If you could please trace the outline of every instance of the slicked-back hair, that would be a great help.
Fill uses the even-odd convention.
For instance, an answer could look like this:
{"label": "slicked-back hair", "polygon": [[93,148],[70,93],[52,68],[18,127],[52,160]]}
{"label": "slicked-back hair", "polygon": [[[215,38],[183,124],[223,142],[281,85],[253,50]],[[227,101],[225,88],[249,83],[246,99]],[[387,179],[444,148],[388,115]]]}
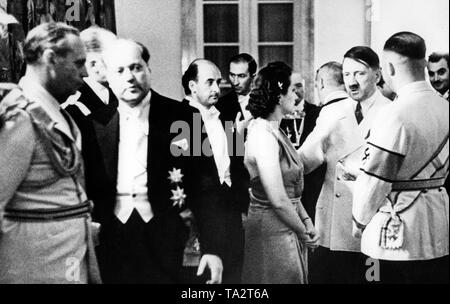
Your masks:
{"label": "slicked-back hair", "polygon": [[34,64],[39,60],[46,49],[51,49],[58,55],[64,57],[72,50],[64,41],[67,35],[72,34],[78,36],[80,35],[79,31],[73,27],[61,22],[52,22],[50,23],[44,23],[36,27],[29,32],[24,43],[24,53],[27,64]]}
{"label": "slicked-back hair", "polygon": [[150,64],[149,63],[151,56],[149,51],[147,47],[143,44],[137,41],[136,42],[141,48],[141,56],[145,63],[148,64]]}
{"label": "slicked-back hair", "polygon": [[344,85],[342,64],[338,62],[334,61],[331,61],[324,64],[318,69],[316,73],[316,77],[322,71],[323,71],[328,74],[327,75],[327,79],[332,81],[336,86],[339,86]]}
{"label": "slicked-back hair", "polygon": [[384,51],[390,51],[406,57],[410,59],[417,60],[425,59],[426,53],[426,45],[424,39],[418,35],[414,33],[404,31],[406,32],[399,32],[391,36],[386,42],[384,46]]}
{"label": "slicked-back hair", "polygon": [[345,53],[344,58],[349,58],[368,66],[373,69],[379,69],[380,67],[380,62],[379,57],[370,47],[364,46],[355,46],[349,50]]}
{"label": "slicked-back hair", "polygon": [[189,83],[191,80],[198,81],[198,62],[204,59],[196,59],[190,64],[188,68],[185,72],[182,77],[182,84],[184,91],[186,95],[190,95],[191,91],[189,87]]}
{"label": "slicked-back hair", "polygon": [[449,53],[434,52],[429,56],[428,61],[434,63],[439,62],[442,58],[443,60],[444,58],[447,63],[447,67],[449,67]]}
{"label": "slicked-back hair", "polygon": [[257,69],[257,64],[255,60],[250,54],[246,53],[241,53],[230,58],[229,62],[229,66],[232,63],[247,63],[248,65],[248,72],[249,70],[250,75],[254,75],[256,73]]}

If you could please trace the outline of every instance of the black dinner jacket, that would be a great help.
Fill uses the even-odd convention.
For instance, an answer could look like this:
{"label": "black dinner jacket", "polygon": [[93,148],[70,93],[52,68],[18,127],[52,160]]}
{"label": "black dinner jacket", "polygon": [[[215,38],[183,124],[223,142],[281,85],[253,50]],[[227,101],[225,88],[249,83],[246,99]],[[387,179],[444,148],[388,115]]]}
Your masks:
{"label": "black dinner jacket", "polygon": [[245,119],[244,118],[242,110],[238,101],[238,96],[233,89],[229,93],[221,97],[215,106],[220,111],[223,120],[232,121],[234,122],[238,113],[240,112],[241,114],[241,120]]}
{"label": "black dinner jacket", "polygon": [[66,111],[70,114],[80,129],[82,136],[82,154],[84,162],[85,178],[85,187],[88,198],[94,201],[93,220],[99,222],[103,222],[104,207],[109,204],[112,199],[110,192],[111,187],[113,187],[112,183],[106,179],[106,172],[107,168],[104,164],[97,133],[97,131],[107,127],[115,125],[117,121],[117,112],[118,100],[109,87],[109,102],[106,106],[86,82],[84,85],[78,90],[81,94],[78,100],[91,112],[86,115],[77,105],[73,104],[66,107]]}
{"label": "black dinner jacket", "polygon": [[[200,128],[195,126],[193,120],[194,114],[201,119],[199,110],[189,105],[189,101],[183,100],[178,114],[179,120],[186,122],[189,127],[189,134],[179,132],[174,141],[186,139],[189,145],[187,155],[179,157],[181,161],[185,180],[188,207],[193,211],[199,229],[201,249],[203,253],[216,254],[222,257],[225,251],[241,251],[239,241],[242,237],[242,225],[241,214],[247,212],[249,201],[248,189],[249,181],[249,176],[243,162],[243,155],[230,155],[230,171],[232,184],[231,188],[221,185],[213,155],[200,155],[194,156],[194,137]],[[207,133],[201,132],[201,144],[206,146],[209,142]],[[236,244],[227,243],[231,236],[235,236]],[[226,126],[223,112],[219,117],[224,127]],[[204,128],[203,119],[199,127]],[[226,134],[231,134],[231,130],[225,130]]]}
{"label": "black dinner jacket", "polygon": [[[117,178],[119,134],[119,114],[116,108],[114,110],[102,109],[82,119],[76,119],[79,115],[75,114],[74,118],[79,125],[86,143],[82,146],[86,167],[86,188],[88,197],[94,201],[94,211],[93,216],[95,220],[106,225],[113,217],[117,191],[116,188]],[[173,109],[180,105],[177,101],[167,98],[152,90],[150,103],[149,120],[148,148],[147,152],[148,196],[155,217],[169,213],[178,213],[180,208],[174,207],[170,199],[174,186],[169,183],[169,172],[173,167],[173,158],[170,153],[170,145],[171,139],[170,126],[173,121]]]}

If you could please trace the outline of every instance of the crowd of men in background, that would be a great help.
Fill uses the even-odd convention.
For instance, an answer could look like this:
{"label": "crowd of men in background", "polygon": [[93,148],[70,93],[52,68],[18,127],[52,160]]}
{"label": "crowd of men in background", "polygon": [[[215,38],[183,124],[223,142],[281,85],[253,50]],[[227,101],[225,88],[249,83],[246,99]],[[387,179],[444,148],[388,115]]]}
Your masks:
{"label": "crowd of men in background", "polygon": [[[24,47],[27,65],[26,73],[16,88],[11,86],[0,105],[0,283],[32,283],[43,282],[66,283],[241,283],[245,216],[248,206],[248,177],[238,143],[245,135],[245,129],[252,117],[246,108],[258,64],[251,55],[243,53],[229,59],[229,75],[223,75],[214,63],[203,59],[194,60],[180,81],[186,96],[181,102],[167,98],[154,91],[151,84],[150,54],[145,46],[135,41],[118,38],[107,30],[96,27],[81,32],[60,22],[39,25],[28,34]],[[280,126],[307,163],[302,202],[320,234],[320,248],[310,253],[309,274],[311,283],[366,283],[367,257],[381,260],[381,282],[448,282],[448,182],[443,190],[448,171],[449,54],[432,53],[425,61],[425,44],[414,35],[407,33],[394,38],[393,46],[386,44],[383,55],[383,79],[379,55],[367,46],[351,47],[341,60],[324,63],[315,74],[316,100],[304,100],[305,81],[298,70],[290,76],[298,98],[295,112],[285,118]],[[180,277],[186,242],[191,232],[186,224],[192,220],[194,216],[201,254],[197,270]],[[409,200],[417,201],[405,214],[416,208],[415,217],[401,216],[384,206],[369,203],[390,195],[393,190],[400,205]],[[424,169],[434,171],[419,180],[430,180],[419,185],[397,182],[388,166],[399,170],[405,180],[419,176]],[[233,134],[234,150],[226,153],[224,121],[236,122]],[[402,110],[407,110],[413,120],[419,110],[425,123],[410,122],[407,126],[421,126],[421,130],[404,130]],[[193,158],[197,136],[202,144],[208,138],[212,154]],[[185,138],[174,140],[174,121],[184,121],[191,131]],[[431,160],[416,172],[402,172],[402,163],[426,162],[419,155],[429,155]],[[386,105],[401,103],[386,115],[385,124],[376,119]],[[231,83],[231,92],[221,97],[221,78]],[[384,208],[390,217],[371,221],[373,214]],[[408,98],[424,107],[407,108]],[[383,191],[367,194],[365,184]],[[378,243],[381,227],[384,234],[383,251]],[[425,66],[434,92],[425,81]],[[355,208],[355,198],[368,204]],[[416,144],[414,157],[410,158],[412,143]],[[198,125],[206,131],[195,135]],[[423,244],[410,243],[417,237]],[[408,50],[404,45],[417,47]]]}

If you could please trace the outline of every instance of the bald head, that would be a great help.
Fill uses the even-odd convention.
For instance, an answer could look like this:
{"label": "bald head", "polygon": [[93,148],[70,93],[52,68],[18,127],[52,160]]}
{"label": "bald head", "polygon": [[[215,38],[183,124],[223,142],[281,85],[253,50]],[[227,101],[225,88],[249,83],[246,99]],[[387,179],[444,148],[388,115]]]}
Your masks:
{"label": "bald head", "polygon": [[122,39],[119,39],[111,44],[109,48],[104,53],[104,59],[107,69],[107,78],[110,86],[118,98],[133,107],[137,105],[146,97],[150,90],[150,70],[142,57],[142,47],[134,41]]}
{"label": "bald head", "polygon": [[207,108],[209,108],[218,102],[220,91],[219,85],[222,79],[220,71],[214,63],[205,59],[195,59],[189,66],[182,78],[183,87],[186,95],[190,96],[199,103]]}

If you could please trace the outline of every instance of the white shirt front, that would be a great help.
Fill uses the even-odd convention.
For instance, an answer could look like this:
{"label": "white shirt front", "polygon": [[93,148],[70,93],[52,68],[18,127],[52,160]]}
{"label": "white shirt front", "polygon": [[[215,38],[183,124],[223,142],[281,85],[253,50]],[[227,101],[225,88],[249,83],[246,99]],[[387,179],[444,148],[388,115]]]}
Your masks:
{"label": "white shirt front", "polygon": [[147,152],[148,146],[149,118],[151,91],[140,104],[134,107],[129,107],[124,101],[119,101],[118,112],[119,112],[120,130],[118,161],[117,194],[115,212],[116,217],[123,223],[126,223],[135,208],[146,224],[153,216],[153,212],[148,198],[147,173]]}
{"label": "white shirt front", "polygon": [[250,119],[252,116],[250,112],[246,108],[248,104],[249,100],[250,94],[246,94],[248,95],[238,95],[238,101],[242,112],[244,116],[244,119]]}
{"label": "white shirt front", "polygon": [[85,82],[94,92],[102,101],[105,105],[108,105],[109,101],[109,91],[106,87],[94,80],[88,77],[86,77],[83,79]]}
{"label": "white shirt front", "polygon": [[221,184],[225,183],[231,187],[230,164],[230,158],[228,152],[228,144],[226,134],[219,118],[220,112],[213,106],[208,109],[190,97],[188,95],[186,98],[191,106],[199,110],[207,132],[214,158],[220,181]]}
{"label": "white shirt front", "polygon": [[[376,90],[374,94],[365,100],[364,100],[360,102],[361,106],[361,110],[364,118],[370,109],[374,104],[376,99],[382,95],[380,91],[378,90]],[[353,101],[353,110],[355,111],[358,102],[354,100]]]}

